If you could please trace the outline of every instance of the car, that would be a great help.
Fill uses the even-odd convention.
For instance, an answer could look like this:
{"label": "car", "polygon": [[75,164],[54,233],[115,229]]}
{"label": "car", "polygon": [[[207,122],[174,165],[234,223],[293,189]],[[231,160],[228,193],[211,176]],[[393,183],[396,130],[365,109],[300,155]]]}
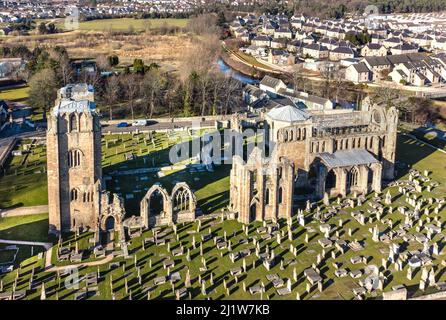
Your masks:
{"label": "car", "polygon": [[132,126],[146,126],[147,124],[147,120],[138,120],[134,122],[133,121]]}
{"label": "car", "polygon": [[118,128],[128,127],[130,125],[126,122],[122,122],[118,124],[117,125]]}

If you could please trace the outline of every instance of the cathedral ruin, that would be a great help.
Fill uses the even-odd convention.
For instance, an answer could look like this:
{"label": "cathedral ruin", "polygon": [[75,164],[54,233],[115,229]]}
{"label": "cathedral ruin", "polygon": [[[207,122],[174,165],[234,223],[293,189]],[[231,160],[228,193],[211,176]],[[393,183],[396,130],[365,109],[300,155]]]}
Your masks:
{"label": "cathedral ruin", "polygon": [[[274,219],[293,216],[293,201],[305,191],[315,200],[337,196],[346,196],[350,194],[366,194],[371,191],[381,192],[382,180],[390,180],[394,178],[394,170],[398,115],[396,108],[388,108],[374,104],[368,98],[363,102],[361,110],[344,109],[322,110],[307,110],[290,105],[278,106],[260,116],[260,121],[265,129],[272,151],[268,159],[257,147],[247,159],[246,163],[238,156],[234,156],[231,174],[231,186],[230,209],[238,214],[239,221],[247,223],[257,220]],[[236,122],[239,128],[239,118]]]}

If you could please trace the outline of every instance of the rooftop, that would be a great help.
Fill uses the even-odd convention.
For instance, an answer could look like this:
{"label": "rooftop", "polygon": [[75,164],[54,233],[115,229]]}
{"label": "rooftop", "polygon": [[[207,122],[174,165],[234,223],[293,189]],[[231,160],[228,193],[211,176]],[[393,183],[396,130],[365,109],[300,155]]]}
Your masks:
{"label": "rooftop", "polygon": [[332,168],[352,166],[368,164],[373,163],[378,163],[379,161],[374,157],[366,150],[362,149],[358,149],[354,150],[347,150],[337,151],[333,154],[327,153],[320,153],[319,156],[324,163],[328,168]]}
{"label": "rooftop", "polygon": [[305,111],[301,110],[296,107],[290,105],[286,105],[286,106],[277,107],[268,112],[267,116],[273,120],[287,122],[291,123],[295,122],[305,121],[312,117]]}

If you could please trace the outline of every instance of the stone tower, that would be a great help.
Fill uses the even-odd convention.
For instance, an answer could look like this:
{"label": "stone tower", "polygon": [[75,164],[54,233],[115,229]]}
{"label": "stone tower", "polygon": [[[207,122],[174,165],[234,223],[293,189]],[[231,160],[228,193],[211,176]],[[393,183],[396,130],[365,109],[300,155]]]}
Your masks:
{"label": "stone tower", "polygon": [[95,109],[94,94],[94,89],[86,84],[76,84],[67,86],[59,90],[56,102],[48,117],[47,142],[48,189],[50,233],[57,233],[82,229],[99,230],[100,216],[101,179],[102,175],[101,164],[101,132],[99,116]]}

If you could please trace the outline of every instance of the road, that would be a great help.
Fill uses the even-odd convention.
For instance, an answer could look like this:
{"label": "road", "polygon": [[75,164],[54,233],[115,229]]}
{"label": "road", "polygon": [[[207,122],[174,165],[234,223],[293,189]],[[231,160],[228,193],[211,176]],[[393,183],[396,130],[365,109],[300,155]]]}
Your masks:
{"label": "road", "polygon": [[[102,125],[102,133],[123,133],[133,131],[146,132],[164,130],[171,130],[177,128],[182,128],[187,127],[191,128],[194,123],[195,126],[195,122],[189,121],[180,121],[176,122],[155,122],[146,126],[132,126],[124,127],[120,128],[115,125]],[[208,127],[214,127],[216,122],[215,120],[207,120],[198,122],[201,128]],[[125,120],[121,121],[125,123]]]}

